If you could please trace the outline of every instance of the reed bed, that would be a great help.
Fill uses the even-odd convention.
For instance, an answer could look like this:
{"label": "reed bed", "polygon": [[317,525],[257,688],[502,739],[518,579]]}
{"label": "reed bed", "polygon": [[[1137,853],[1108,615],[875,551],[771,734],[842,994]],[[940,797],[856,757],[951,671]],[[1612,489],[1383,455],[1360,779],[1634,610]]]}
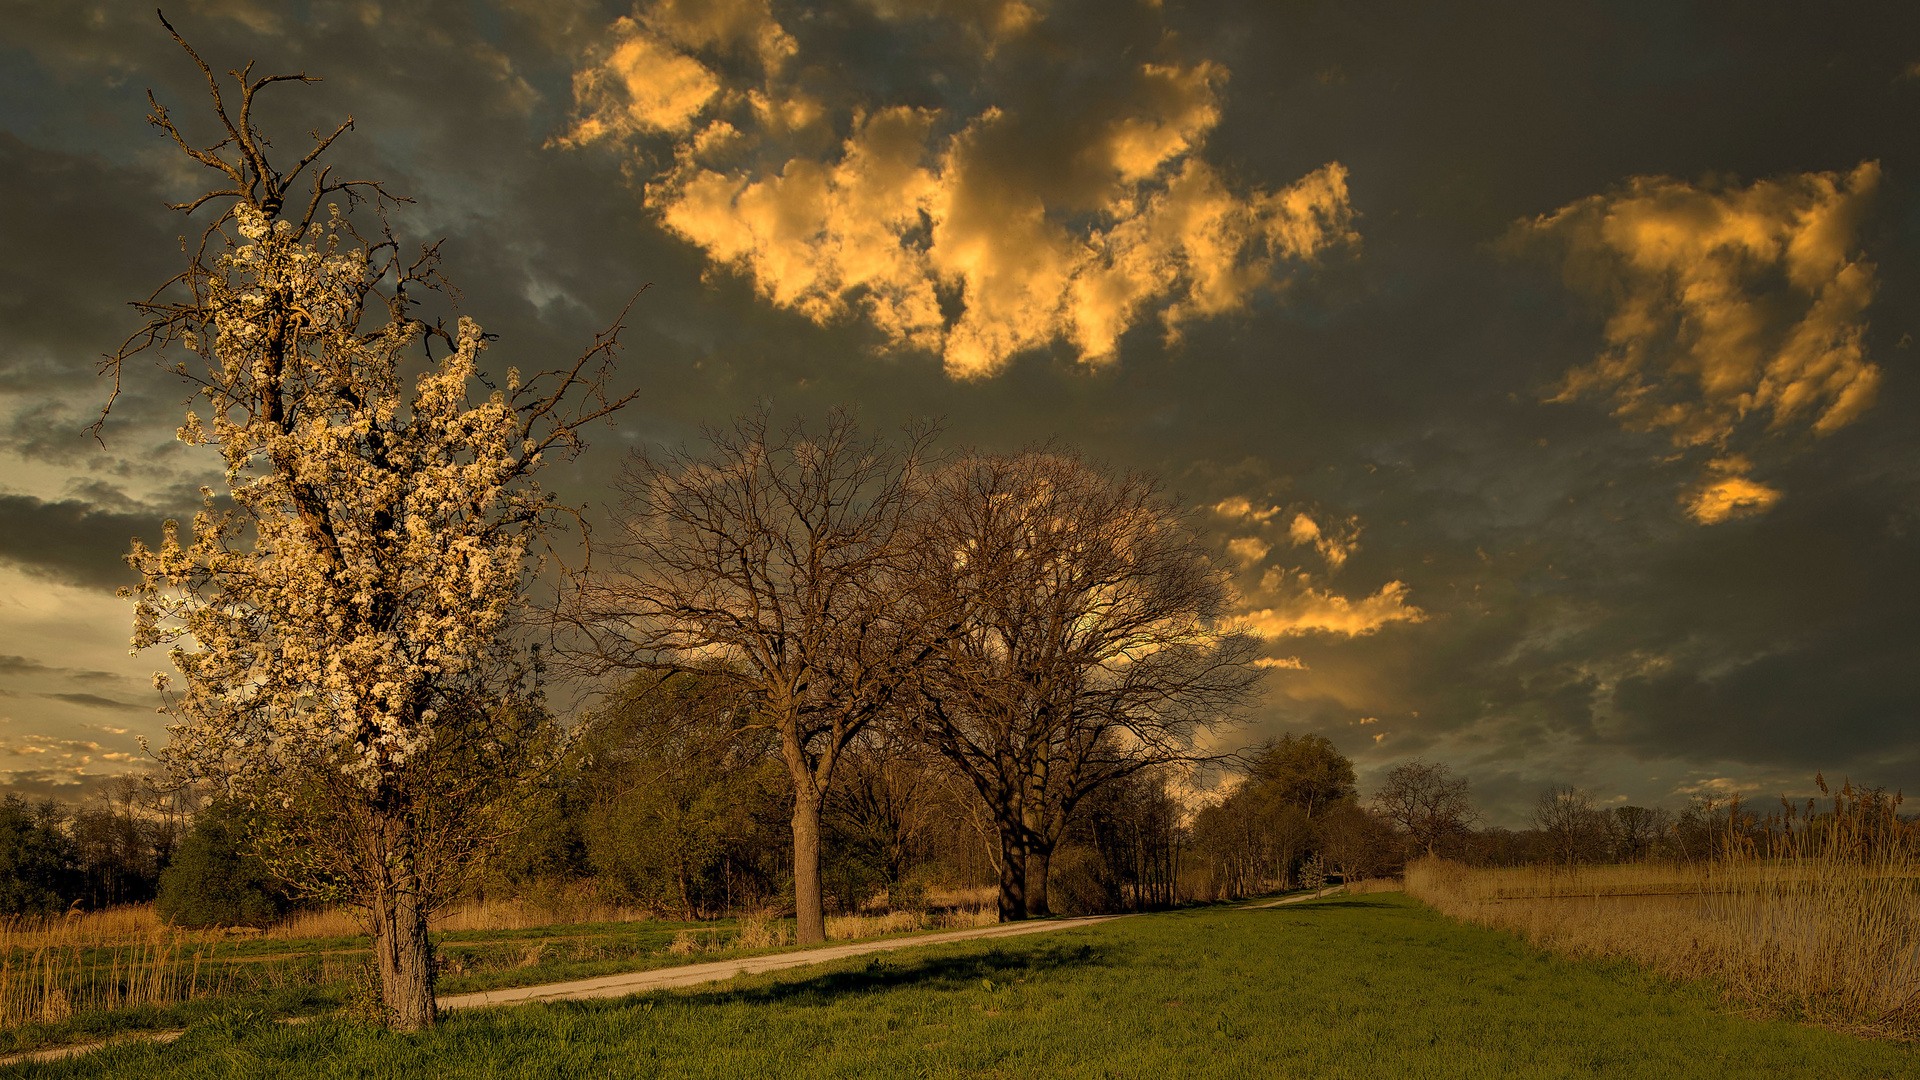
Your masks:
{"label": "reed bed", "polygon": [[1345,895],[1353,896],[1377,893],[1405,891],[1405,884],[1401,878],[1367,878],[1344,884]]}
{"label": "reed bed", "polygon": [[1451,917],[1513,932],[1538,945],[1569,955],[1626,957],[1677,979],[1714,979],[1730,997],[1758,1008],[1848,1028],[1909,1036],[1920,1035],[1920,862],[1898,847],[1869,852],[1822,849],[1765,859],[1740,854],[1699,865],[1651,863],[1598,867],[1479,870],[1441,859],[1419,859],[1406,868],[1406,892]]}
{"label": "reed bed", "polygon": [[[57,1023],[80,1013],[105,1012],[142,1006],[167,1006],[194,998],[258,989],[262,983],[261,971],[244,972],[214,956],[226,935],[219,931],[187,931],[164,927],[147,906],[138,906],[50,919],[16,919],[0,923],[0,1028],[33,1023]],[[287,974],[283,970],[264,980],[284,985]]]}

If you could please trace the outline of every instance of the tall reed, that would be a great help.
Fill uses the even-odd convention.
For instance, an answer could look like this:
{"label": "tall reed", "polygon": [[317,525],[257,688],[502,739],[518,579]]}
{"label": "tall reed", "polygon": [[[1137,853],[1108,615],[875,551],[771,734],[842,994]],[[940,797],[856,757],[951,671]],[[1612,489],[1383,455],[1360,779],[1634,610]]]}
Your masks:
{"label": "tall reed", "polygon": [[1829,1024],[1906,1035],[1920,1035],[1920,866],[1910,830],[1892,814],[1893,802],[1863,805],[1843,789],[1827,813],[1792,806],[1766,844],[1730,842],[1713,862],[1479,870],[1442,859],[1419,859],[1406,868],[1407,892],[1450,917],[1513,931],[1536,944],[1571,955],[1626,956],[1675,978],[1713,978],[1730,997],[1761,1008]]}

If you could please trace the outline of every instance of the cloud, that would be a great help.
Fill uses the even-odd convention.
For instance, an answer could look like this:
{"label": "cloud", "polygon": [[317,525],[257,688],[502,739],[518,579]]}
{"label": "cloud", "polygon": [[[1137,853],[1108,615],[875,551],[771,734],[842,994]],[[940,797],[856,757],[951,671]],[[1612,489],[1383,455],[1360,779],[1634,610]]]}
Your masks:
{"label": "cloud", "polygon": [[1213,505],[1212,510],[1217,514],[1230,519],[1243,519],[1258,523],[1265,523],[1280,512],[1280,506],[1273,506],[1263,510],[1256,510],[1248,498],[1241,496],[1232,496]]}
{"label": "cloud", "polygon": [[42,675],[59,676],[77,682],[120,682],[125,678],[118,674],[106,671],[49,666],[36,659],[18,655],[0,655],[0,676]]}
{"label": "cloud", "polygon": [[1298,657],[1262,657],[1253,661],[1254,666],[1269,669],[1296,670],[1304,671],[1308,669],[1307,665]]}
{"label": "cloud", "polygon": [[158,515],[105,511],[80,500],[44,501],[30,496],[0,494],[0,561],[11,561],[57,579],[95,587],[112,588],[129,582],[131,573],[120,559],[129,548],[130,537],[157,534]]}
{"label": "cloud", "polygon": [[[1668,432],[1678,446],[1726,449],[1737,441],[1777,436],[1802,428],[1823,437],[1853,422],[1874,402],[1882,372],[1864,356],[1865,311],[1874,294],[1876,268],[1856,251],[1859,224],[1881,178],[1877,162],[1865,162],[1848,174],[1810,173],[1739,187],[1689,184],[1662,177],[1636,177],[1615,193],[1590,197],[1518,226],[1511,242],[1520,247],[1547,240],[1562,248],[1568,287],[1603,301],[1609,309],[1601,354],[1564,377],[1553,401],[1596,395],[1610,398],[1615,413],[1629,429]],[[1771,506],[1755,481],[1722,480],[1692,516],[1703,522],[1721,505]]]}
{"label": "cloud", "polygon": [[1338,570],[1358,546],[1357,541],[1360,530],[1356,519],[1350,517],[1345,523],[1336,523],[1324,528],[1306,513],[1298,513],[1289,526],[1288,537],[1295,546],[1308,545],[1316,549],[1326,561],[1330,569]]}
{"label": "cloud", "polygon": [[1230,540],[1227,546],[1229,554],[1242,565],[1251,565],[1260,562],[1273,546],[1257,537],[1248,536]]}
{"label": "cloud", "polygon": [[[1387,625],[1398,622],[1417,623],[1425,620],[1426,612],[1406,602],[1409,587],[1401,581],[1391,581],[1371,596],[1355,600],[1304,584],[1272,606],[1244,613],[1236,620],[1243,628],[1268,638],[1324,633],[1353,637],[1370,635]],[[1278,575],[1269,575],[1271,587],[1278,584]]]}
{"label": "cloud", "polygon": [[[956,20],[972,34],[974,72],[851,71],[823,81],[817,55],[773,21],[764,4],[733,3],[723,29],[673,14],[693,6],[656,4],[610,27],[611,44],[593,54],[575,78],[576,120],[561,145],[617,142],[634,150],[629,165],[665,228],[704,250],[712,268],[746,275],[764,299],[823,325],[858,318],[876,328],[889,347],[936,352],[953,378],[991,377],[1020,353],[1060,343],[1089,366],[1112,362],[1125,332],[1151,317],[1174,339],[1188,323],[1238,310],[1329,248],[1355,241],[1344,167],[1332,162],[1277,190],[1235,186],[1201,154],[1218,122],[1227,69],[1206,59],[1113,60],[1081,78],[1053,81],[1041,90],[1009,74],[1004,49],[1038,35],[1043,16],[1024,4],[881,4],[880,21]],[[942,103],[900,104],[898,81],[915,77]],[[750,39],[756,64],[724,63],[722,53]],[[673,164],[653,168],[649,149],[665,136]],[[966,100],[952,100],[956,83],[976,89]]]}
{"label": "cloud", "polygon": [[42,693],[41,697],[89,708],[144,712],[150,711],[150,706],[128,703],[87,693]]}
{"label": "cloud", "polygon": [[1718,475],[1718,479],[1708,478],[1682,499],[1688,515],[1701,524],[1718,524],[1731,519],[1764,513],[1778,501],[1782,494],[1780,490],[1750,479],[1744,475],[1752,467],[1744,457],[1734,456],[1709,462],[1709,471]]}
{"label": "cloud", "polygon": [[17,655],[0,655],[0,675],[41,674],[57,673],[64,670],[50,667],[34,659]]}

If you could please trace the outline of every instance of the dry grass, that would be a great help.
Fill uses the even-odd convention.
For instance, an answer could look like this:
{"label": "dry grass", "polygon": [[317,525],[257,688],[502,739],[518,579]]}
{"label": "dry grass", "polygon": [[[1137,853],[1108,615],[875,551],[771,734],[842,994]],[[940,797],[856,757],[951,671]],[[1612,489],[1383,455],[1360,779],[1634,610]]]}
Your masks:
{"label": "dry grass", "polygon": [[231,978],[225,965],[208,962],[214,946],[226,936],[218,931],[179,931],[161,925],[148,905],[46,919],[11,919],[0,923],[0,1028],[36,1022],[56,1023],[78,1012],[105,1011],[143,1005],[163,1006],[221,990]]}
{"label": "dry grass", "polygon": [[[559,925],[645,921],[656,917],[652,910],[605,903],[591,899],[562,897],[537,899],[499,899],[467,902],[436,913],[429,926],[435,932],[456,932],[528,929]],[[366,933],[362,915],[347,906],[292,913],[263,932],[265,937],[278,940],[349,937]]]}
{"label": "dry grass", "polygon": [[1403,880],[1399,878],[1366,878],[1355,882],[1347,883],[1344,887],[1346,895],[1353,896],[1375,893],[1404,891],[1405,887]]}
{"label": "dry grass", "polygon": [[1406,869],[1407,892],[1450,917],[1513,931],[1535,944],[1575,956],[1625,956],[1675,978],[1714,978],[1732,996],[1758,1007],[1840,1025],[1920,1035],[1920,865],[1904,854],[1817,852],[1805,856],[1774,859],[1738,858],[1694,866],[1653,863],[1576,869],[1477,870],[1443,860],[1418,860]]}
{"label": "dry grass", "polygon": [[997,904],[977,906],[919,911],[895,911],[877,915],[831,916],[825,921],[828,940],[849,940],[891,934],[929,930],[964,929],[998,924]]}
{"label": "dry grass", "polygon": [[[194,999],[255,991],[299,982],[328,984],[349,978],[365,961],[361,953],[320,951],[309,958],[299,945],[275,956],[259,956],[259,946],[251,946],[244,963],[233,952],[235,938],[314,943],[362,935],[365,928],[358,914],[347,907],[296,912],[266,930],[226,929],[185,930],[164,926],[149,905],[133,905],[100,912],[45,919],[0,921],[0,1028],[58,1022],[78,1013],[104,1012],[146,1005],[165,1007]],[[578,899],[480,901],[448,909],[432,921],[434,931],[509,931],[570,924],[635,922],[652,918],[652,912]],[[915,931],[990,925],[998,920],[989,888],[985,903],[965,904],[978,890],[953,891],[937,897],[934,909],[829,918],[827,926],[830,941]],[[681,956],[732,949],[759,949],[793,944],[793,925],[769,912],[744,917],[732,933],[718,927],[679,931],[664,951]],[[538,964],[546,942],[535,942],[518,961],[520,967]],[[463,968],[470,960],[463,955],[448,961]]]}

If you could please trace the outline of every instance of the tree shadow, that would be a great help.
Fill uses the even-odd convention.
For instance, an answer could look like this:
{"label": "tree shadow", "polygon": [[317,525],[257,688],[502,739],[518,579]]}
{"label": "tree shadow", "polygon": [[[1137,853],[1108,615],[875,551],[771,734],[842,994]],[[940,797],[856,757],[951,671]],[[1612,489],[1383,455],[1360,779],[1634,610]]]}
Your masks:
{"label": "tree shadow", "polygon": [[623,998],[549,1003],[585,1009],[629,1008],[637,998],[668,998],[695,1004],[824,1004],[843,996],[909,988],[958,991],[979,988],[984,980],[1001,986],[1048,971],[1125,966],[1133,949],[1120,943],[1030,941],[1016,948],[998,942],[986,950],[958,955],[904,957],[891,951],[826,963],[835,969],[815,972],[800,968],[736,977],[769,980],[763,984],[742,987],[721,984],[707,987],[649,991]]}
{"label": "tree shadow", "polygon": [[1402,905],[1373,900],[1354,898],[1337,898],[1264,908],[1255,908],[1247,910],[1271,913],[1289,913],[1322,912],[1334,909],[1349,909],[1358,908],[1389,909],[1400,908]]}

